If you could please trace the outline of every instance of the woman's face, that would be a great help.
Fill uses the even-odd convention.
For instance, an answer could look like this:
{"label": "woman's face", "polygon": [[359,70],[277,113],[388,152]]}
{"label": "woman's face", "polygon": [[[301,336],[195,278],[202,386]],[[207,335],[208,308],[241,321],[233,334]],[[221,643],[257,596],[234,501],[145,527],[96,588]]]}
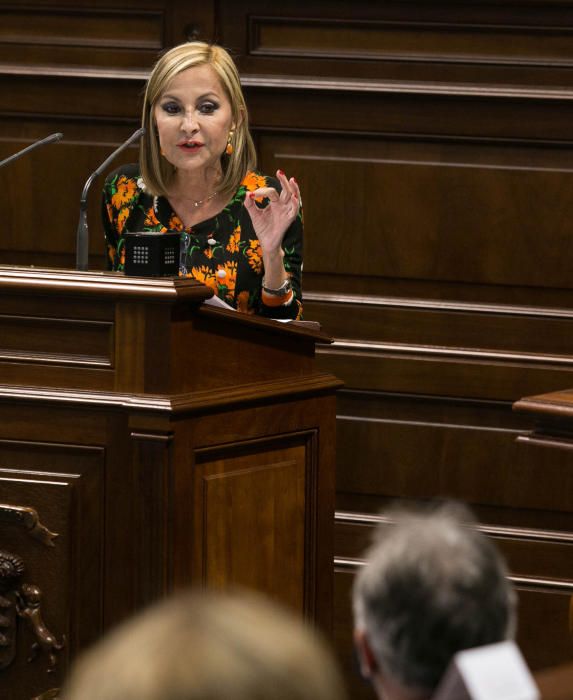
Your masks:
{"label": "woman's face", "polygon": [[162,154],[178,171],[204,171],[214,168],[220,171],[220,158],[226,146],[229,132],[233,126],[231,104],[214,70],[208,65],[202,65],[184,70],[173,78],[156,103],[154,111]]}

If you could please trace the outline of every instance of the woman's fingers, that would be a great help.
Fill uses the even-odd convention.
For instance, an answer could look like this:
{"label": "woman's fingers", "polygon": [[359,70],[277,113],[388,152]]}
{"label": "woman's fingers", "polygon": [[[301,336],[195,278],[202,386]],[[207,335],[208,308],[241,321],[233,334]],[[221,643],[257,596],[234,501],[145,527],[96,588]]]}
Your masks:
{"label": "woman's fingers", "polygon": [[299,204],[299,206],[301,201],[300,190],[298,184],[295,179],[294,177],[291,177],[289,181],[290,186],[292,194],[292,196],[296,198]]}
{"label": "woman's fingers", "polygon": [[285,174],[282,170],[277,170],[277,178],[281,185],[281,193],[280,197],[282,201],[286,202],[290,199],[293,193],[291,187],[291,185]]}
{"label": "woman's fingers", "polygon": [[248,193],[247,197],[250,197],[252,199],[268,198],[271,202],[278,201],[280,198],[276,188],[264,187],[263,188],[259,188],[249,193]]}
{"label": "woman's fingers", "polygon": [[[301,205],[300,191],[297,183],[294,178],[287,178],[284,172],[280,170],[277,173],[277,178],[281,186],[280,194],[275,188],[269,187],[262,187],[247,193],[245,200],[245,205],[252,217],[255,216],[259,220],[265,211],[264,218],[269,220],[269,217],[278,221],[286,218],[287,221],[292,221],[297,215]],[[266,200],[269,206],[263,209],[255,206],[255,202],[260,203]]]}
{"label": "woman's fingers", "polygon": [[300,204],[300,191],[296,181],[292,176],[289,180],[283,171],[279,170],[277,173],[277,178],[281,185],[280,195],[275,188],[267,187],[262,187],[248,193],[247,197],[259,201],[264,198],[266,198],[273,202],[279,201],[285,204],[293,200]]}
{"label": "woman's fingers", "polygon": [[[286,231],[298,215],[301,204],[300,191],[294,178],[288,179],[283,171],[278,171],[277,176],[280,186],[280,193],[273,187],[262,187],[247,193],[244,204],[251,218],[255,232],[263,250],[263,254],[269,255],[279,250]],[[261,203],[268,206],[256,206]]]}

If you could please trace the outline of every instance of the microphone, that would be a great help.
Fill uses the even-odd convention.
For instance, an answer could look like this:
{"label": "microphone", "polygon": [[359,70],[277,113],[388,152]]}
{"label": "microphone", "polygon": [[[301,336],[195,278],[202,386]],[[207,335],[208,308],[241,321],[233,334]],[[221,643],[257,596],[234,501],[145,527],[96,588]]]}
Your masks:
{"label": "microphone", "polygon": [[19,158],[23,156],[29,152],[43,145],[48,144],[59,141],[63,138],[63,134],[59,132],[50,135],[40,140],[35,142],[18,152],[1,161],[0,162],[0,168]]}
{"label": "microphone", "polygon": [[77,232],[76,269],[84,271],[88,269],[89,235],[87,220],[87,197],[89,189],[94,179],[99,176],[120,153],[134,142],[140,139],[145,132],[145,128],[139,128],[104,161],[90,176],[85,184],[81,195],[80,204],[80,215]]}

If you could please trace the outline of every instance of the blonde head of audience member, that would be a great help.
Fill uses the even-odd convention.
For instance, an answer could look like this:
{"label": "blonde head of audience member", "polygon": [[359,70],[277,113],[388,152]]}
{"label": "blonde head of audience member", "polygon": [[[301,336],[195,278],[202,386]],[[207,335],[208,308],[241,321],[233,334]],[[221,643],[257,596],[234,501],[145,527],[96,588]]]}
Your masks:
{"label": "blonde head of audience member", "polygon": [[313,632],[297,620],[268,602],[250,594],[232,595],[192,592],[163,601],[119,627],[80,659],[74,668],[60,700],[344,700],[343,685],[330,654]]}

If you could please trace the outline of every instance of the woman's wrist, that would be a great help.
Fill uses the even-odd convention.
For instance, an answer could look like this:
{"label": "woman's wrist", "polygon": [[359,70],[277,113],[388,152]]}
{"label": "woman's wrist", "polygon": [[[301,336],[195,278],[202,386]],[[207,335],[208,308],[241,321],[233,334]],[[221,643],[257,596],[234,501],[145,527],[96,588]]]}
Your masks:
{"label": "woman's wrist", "polygon": [[263,254],[264,278],[265,279],[264,286],[268,289],[275,290],[280,288],[288,278],[288,276],[284,266],[284,252],[282,248],[275,254],[271,254],[269,255]]}
{"label": "woman's wrist", "polygon": [[270,252],[263,250],[262,255],[263,263],[266,269],[272,268],[276,266],[284,269],[283,261],[284,257],[284,251],[280,245],[276,250]]}
{"label": "woman's wrist", "polygon": [[271,287],[268,283],[265,277],[263,277],[262,282],[262,289],[265,294],[272,296],[281,297],[288,294],[292,289],[292,285],[290,279],[287,277],[282,283],[279,287]]}

